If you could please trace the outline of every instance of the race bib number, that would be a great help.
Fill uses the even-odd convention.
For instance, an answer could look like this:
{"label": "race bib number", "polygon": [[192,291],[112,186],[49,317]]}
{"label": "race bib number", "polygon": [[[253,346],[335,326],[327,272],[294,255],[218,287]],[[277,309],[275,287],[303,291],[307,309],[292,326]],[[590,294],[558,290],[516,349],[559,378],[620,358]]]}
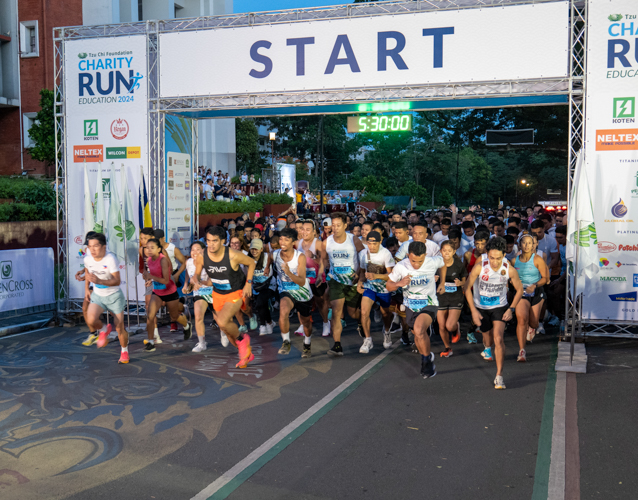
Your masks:
{"label": "race bib number", "polygon": [[153,281],[153,289],[156,290],[164,290],[166,289],[166,285]]}
{"label": "race bib number", "polygon": [[213,282],[213,287],[218,290],[231,290],[231,286],[229,282]]}
{"label": "race bib number", "polygon": [[316,269],[314,268],[306,268],[306,277],[310,279],[311,278],[316,278]]}
{"label": "race bib number", "polygon": [[347,266],[340,266],[334,268],[334,272],[337,274],[343,275],[348,274],[351,272],[352,268]]}
{"label": "race bib number", "polygon": [[411,310],[416,312],[428,306],[429,305],[429,301],[425,299],[409,299],[407,305]]}
{"label": "race bib number", "polygon": [[213,291],[213,287],[202,287],[195,291],[194,295],[198,296],[211,295],[212,295]]}
{"label": "race bib number", "polygon": [[282,282],[281,281],[280,286],[281,291],[285,292],[287,291],[298,290],[300,286],[293,282]]}
{"label": "race bib number", "polygon": [[445,287],[445,292],[448,293],[455,293],[458,289],[458,287],[456,286],[446,284]]}
{"label": "race bib number", "polygon": [[100,284],[93,284],[93,286],[97,288],[104,289],[109,288],[108,286]]}
{"label": "race bib number", "polygon": [[483,306],[489,306],[498,305],[500,300],[500,296],[480,296],[480,304]]}

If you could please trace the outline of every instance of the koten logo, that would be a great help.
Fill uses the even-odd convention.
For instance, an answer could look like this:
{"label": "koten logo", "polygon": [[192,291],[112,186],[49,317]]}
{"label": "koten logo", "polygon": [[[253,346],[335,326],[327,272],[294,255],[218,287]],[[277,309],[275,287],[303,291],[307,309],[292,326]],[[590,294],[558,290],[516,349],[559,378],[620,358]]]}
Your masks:
{"label": "koten logo", "polygon": [[73,146],[73,158],[75,163],[86,162],[103,162],[103,145],[97,145],[95,146]]}
{"label": "koten logo", "polygon": [[598,241],[598,252],[601,253],[610,253],[616,250],[617,246],[613,243],[604,241],[600,241],[599,243]]}
{"label": "koten logo", "polygon": [[129,132],[129,126],[126,120],[122,119],[117,119],[112,122],[110,129],[112,135],[115,139],[120,140],[126,138]]}

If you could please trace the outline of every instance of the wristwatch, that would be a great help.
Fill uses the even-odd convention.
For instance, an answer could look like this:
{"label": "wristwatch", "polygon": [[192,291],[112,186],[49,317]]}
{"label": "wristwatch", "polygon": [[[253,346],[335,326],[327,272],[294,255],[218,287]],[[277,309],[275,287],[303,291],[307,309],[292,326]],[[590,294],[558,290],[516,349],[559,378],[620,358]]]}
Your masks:
{"label": "wristwatch", "polygon": [[515,312],[515,308],[514,307],[510,307],[509,309],[514,312]]}
{"label": "wristwatch", "polygon": [[253,282],[253,280],[247,280],[247,283],[252,284]]}

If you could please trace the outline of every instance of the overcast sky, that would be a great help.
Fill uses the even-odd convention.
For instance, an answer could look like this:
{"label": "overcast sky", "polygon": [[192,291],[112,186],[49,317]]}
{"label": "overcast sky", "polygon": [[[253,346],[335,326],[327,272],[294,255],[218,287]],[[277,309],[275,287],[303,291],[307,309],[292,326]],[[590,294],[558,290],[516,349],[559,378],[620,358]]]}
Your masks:
{"label": "overcast sky", "polygon": [[352,2],[345,0],[335,0],[331,1],[321,0],[269,0],[267,3],[262,0],[233,0],[234,13],[253,12],[271,10],[288,9],[310,7],[334,5],[344,4]]}

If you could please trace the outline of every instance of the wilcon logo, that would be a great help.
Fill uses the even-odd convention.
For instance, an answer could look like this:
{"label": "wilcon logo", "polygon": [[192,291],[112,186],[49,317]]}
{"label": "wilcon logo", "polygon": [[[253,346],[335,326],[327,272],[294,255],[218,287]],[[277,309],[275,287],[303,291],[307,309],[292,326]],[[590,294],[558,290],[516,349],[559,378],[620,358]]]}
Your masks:
{"label": "wilcon logo", "polygon": [[136,89],[140,88],[140,80],[144,77],[141,73],[133,69],[133,56],[128,57],[111,57],[81,58],[78,64],[80,72],[78,75],[79,93],[79,97],[94,96],[99,95],[104,96],[108,96],[114,93],[117,95],[124,94],[133,94]]}

